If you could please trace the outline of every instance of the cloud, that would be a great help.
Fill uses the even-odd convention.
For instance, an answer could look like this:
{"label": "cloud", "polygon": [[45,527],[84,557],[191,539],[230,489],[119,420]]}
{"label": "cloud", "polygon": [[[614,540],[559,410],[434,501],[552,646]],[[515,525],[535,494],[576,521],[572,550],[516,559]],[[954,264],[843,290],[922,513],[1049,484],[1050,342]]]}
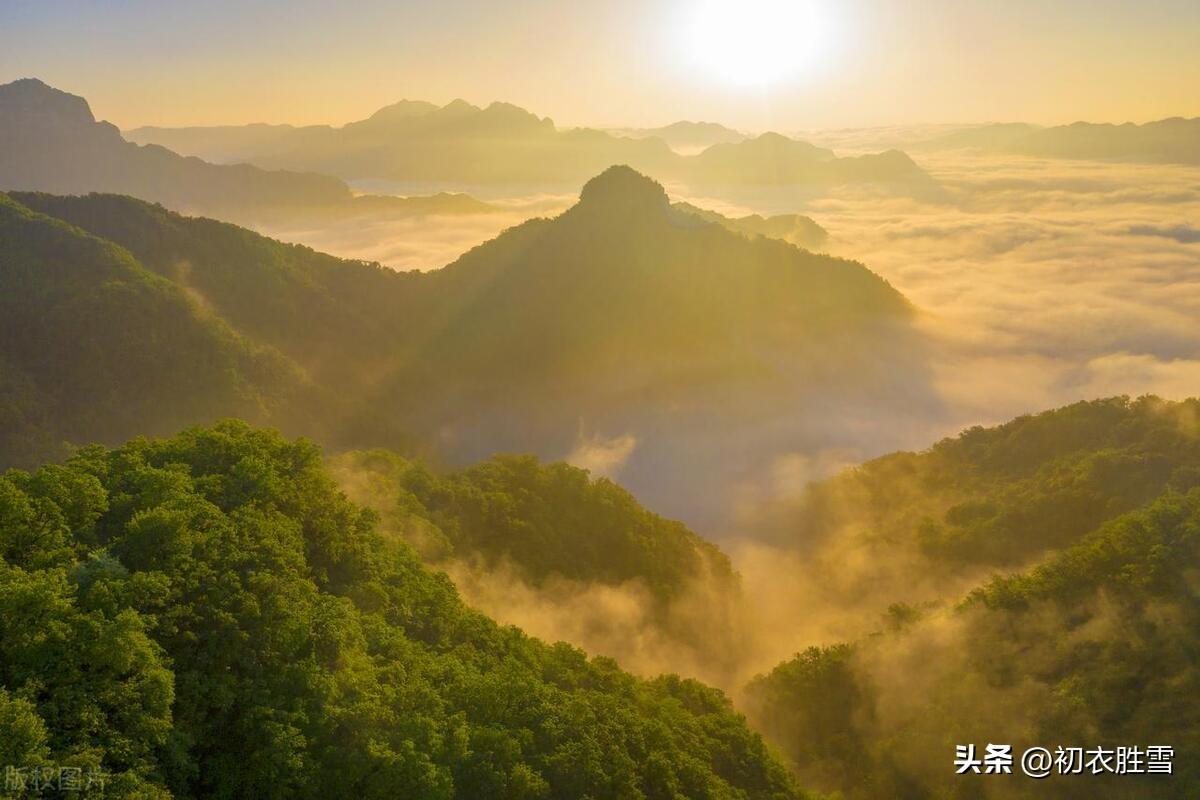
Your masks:
{"label": "cloud", "polygon": [[[617,586],[558,581],[531,588],[508,570],[486,571],[456,563],[450,573],[474,605],[545,638],[566,640],[619,658],[625,666],[648,675],[665,669],[704,678],[736,693],[745,679],[808,646],[859,638],[879,628],[881,612],[897,600],[915,603],[961,595],[987,578],[986,571],[930,575],[905,553],[872,551],[849,481],[839,528],[823,535],[795,527],[806,486],[863,459],[901,448],[921,449],[972,424],[996,424],[1012,417],[1104,395],[1153,393],[1174,399],[1200,394],[1200,249],[1194,246],[1195,227],[1162,221],[1200,218],[1200,168],[975,156],[958,154],[922,156],[921,162],[950,193],[949,201],[925,202],[863,187],[840,187],[819,194],[782,188],[697,197],[674,191],[674,197],[731,215],[805,213],[831,231],[830,252],[862,261],[906,295],[917,307],[937,401],[923,404],[924,415],[899,416],[897,397],[876,397],[858,406],[819,396],[764,415],[758,430],[697,429],[673,446],[651,426],[609,435],[581,432],[565,459],[600,475],[618,476],[658,512],[683,516],[718,502],[735,505],[722,525],[700,531],[721,542],[744,579],[741,597],[720,596],[699,578],[664,618],[637,581]],[[404,267],[440,264],[522,217],[532,206],[517,198],[509,211],[477,219],[379,221],[375,228],[318,231],[332,251]],[[877,653],[872,674],[919,671],[961,633],[949,617],[906,651]],[[906,707],[905,684],[899,681],[881,712],[903,721],[921,714],[921,706]],[[715,467],[749,453],[749,467],[717,486]],[[898,361],[893,370],[924,386],[930,376]],[[571,198],[538,198],[539,208]],[[680,635],[707,626],[702,637]]]}
{"label": "cloud", "polygon": [[1123,353],[1115,353],[1093,359],[1086,364],[1084,385],[1086,391],[1102,396],[1125,394],[1150,393],[1168,397],[1196,396],[1200,391],[1200,359],[1180,359],[1160,360],[1152,356]]}
{"label": "cloud", "polygon": [[936,343],[935,367],[948,410],[947,422],[999,422],[1014,415],[1113,392],[1159,392],[1174,398],[1200,393],[1191,365],[1200,357],[1200,252],[1187,241],[1194,228],[1162,225],[1161,219],[1200,217],[1200,170],[1190,167],[1073,162],[956,154],[926,157],[921,164],[954,193],[953,203],[925,204],[913,200],[842,193],[815,200],[803,209],[832,232],[831,251],[863,261],[903,292],[924,312],[923,325]]}
{"label": "cloud", "polygon": [[615,477],[636,448],[638,441],[636,436],[628,433],[608,438],[600,434],[585,435],[581,429],[575,447],[563,458],[567,463],[587,470],[595,477]]}
{"label": "cloud", "polygon": [[400,271],[437,269],[452,262],[463,253],[532,217],[557,213],[574,202],[574,196],[539,194],[518,196],[489,202],[496,211],[478,214],[438,214],[416,215],[402,211],[382,210],[294,224],[282,222],[262,223],[254,226],[258,232],[283,241],[301,243],[320,251],[344,258],[374,261]]}
{"label": "cloud", "polygon": [[1183,224],[1168,227],[1142,224],[1129,227],[1128,232],[1133,235],[1148,236],[1155,236],[1169,238],[1181,243],[1195,243],[1200,242],[1200,229]]}

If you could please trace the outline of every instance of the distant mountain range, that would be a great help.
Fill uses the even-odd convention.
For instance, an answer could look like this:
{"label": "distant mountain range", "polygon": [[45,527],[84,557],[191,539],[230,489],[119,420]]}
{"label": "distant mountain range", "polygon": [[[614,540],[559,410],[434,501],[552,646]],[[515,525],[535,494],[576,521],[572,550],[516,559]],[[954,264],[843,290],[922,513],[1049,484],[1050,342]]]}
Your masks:
{"label": "distant mountain range", "polygon": [[702,150],[715,144],[742,142],[752,136],[717,123],[705,122],[679,121],[668,125],[656,128],[622,128],[609,130],[615,135],[638,139],[649,138],[657,138],[663,140],[676,152],[685,153]]}
{"label": "distant mountain range", "polygon": [[820,248],[828,239],[829,232],[809,217],[797,214],[785,214],[766,217],[756,214],[733,218],[683,202],[672,203],[674,209],[697,216],[709,222],[715,222],[731,230],[747,235],[779,239],[807,249]]}
{"label": "distant mountain range", "polygon": [[218,165],[178,154],[158,145],[139,145],[126,141],[115,126],[95,119],[85,99],[52,88],[35,79],[24,79],[0,86],[0,190],[30,190],[66,194],[97,191],[125,194],[164,204],[178,211],[207,214],[243,222],[280,215],[292,220],[309,214],[356,213],[385,208],[397,213],[477,213],[491,208],[466,196],[445,194],[422,198],[356,197],[341,179],[309,172],[269,170],[246,164]]}
{"label": "distant mountain range", "polygon": [[[104,195],[70,198],[14,192],[4,205],[15,226],[0,250],[0,270],[12,292],[14,332],[0,346],[9,397],[3,429],[17,439],[0,452],[2,463],[23,463],[63,441],[118,441],[139,431],[155,433],[232,414],[283,426],[339,446],[427,447],[461,464],[501,451],[524,451],[559,459],[574,449],[581,435],[628,436],[636,443],[622,474],[636,492],[682,502],[686,485],[711,480],[710,503],[718,504],[717,489],[773,451],[834,434],[827,426],[807,425],[801,409],[824,403],[840,408],[886,402],[894,413],[929,403],[920,342],[911,325],[913,310],[899,293],[860,264],[805,252],[779,240],[746,236],[671,204],[661,186],[624,166],[588,182],[577,205],[558,218],[530,220],[432,273],[399,273],[273,241],[231,225],[180,216],[132,198]],[[149,322],[158,317],[195,328],[186,347],[174,345]],[[151,365],[177,362],[186,353],[203,388]],[[103,279],[108,261],[126,271],[140,295]],[[97,304],[105,312],[70,313]],[[134,300],[159,310],[136,312]],[[42,231],[55,231],[53,247]]]}
{"label": "distant mountain range", "polygon": [[[869,182],[926,187],[931,179],[903,153],[894,152],[854,159],[838,159],[833,152],[771,133],[754,138],[712,123],[679,123],[659,129],[612,132],[586,128],[558,129],[551,120],[504,102],[480,108],[458,99],[444,107],[408,100],[383,108],[369,118],[340,127],[270,125],[176,128],[143,127],[126,132],[132,141],[160,144],[178,151],[218,161],[244,161],[271,168],[312,170],[352,181],[373,178],[407,182],[508,183],[578,183],[614,164],[626,164],[663,180],[681,180],[693,185],[733,184],[829,184]],[[705,149],[697,155],[682,155],[671,148]]]}
{"label": "distant mountain range", "polygon": [[1125,161],[1193,164],[1200,163],[1200,117],[1188,119],[1176,117],[1143,124],[1126,123],[1118,125],[1082,122],[1045,128],[1021,123],[994,124],[970,127],[911,145],[912,149],[920,151],[941,149],[978,148],[989,151],[1053,158],[1111,160]]}
{"label": "distant mountain range", "polygon": [[1122,125],[1079,123],[1033,131],[1008,143],[1005,148],[1012,152],[1045,157],[1109,159],[1116,160],[1200,164],[1200,117],[1190,119],[1174,118],[1138,125],[1127,123]]}

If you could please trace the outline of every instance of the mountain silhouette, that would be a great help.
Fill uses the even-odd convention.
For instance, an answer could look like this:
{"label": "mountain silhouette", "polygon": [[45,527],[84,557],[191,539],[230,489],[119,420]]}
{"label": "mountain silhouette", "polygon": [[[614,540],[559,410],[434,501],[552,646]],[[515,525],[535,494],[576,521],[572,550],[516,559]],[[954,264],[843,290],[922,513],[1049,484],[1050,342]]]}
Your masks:
{"label": "mountain silhouette", "polygon": [[657,138],[664,141],[674,150],[683,154],[700,151],[715,144],[739,142],[749,138],[746,134],[718,123],[706,122],[681,121],[657,128],[633,128],[611,129],[612,134],[633,138]]}
{"label": "mountain silhouette", "polygon": [[1188,164],[1200,163],[1200,117],[1190,119],[1176,117],[1142,124],[1126,123],[1118,125],[1082,122],[1050,127],[1042,127],[1021,123],[1001,123],[973,126],[909,145],[913,150],[928,151],[969,148],[991,153],[1007,153],[1049,158],[1112,160],[1119,161]]}
{"label": "mountain silhouette", "polygon": [[102,191],[128,194],[180,208],[207,209],[242,206],[297,206],[335,203],[350,200],[349,189],[339,180],[321,175],[267,171],[247,165],[218,166],[193,158],[185,158],[156,145],[139,146],[125,141],[115,126],[95,120],[85,99],[56,90],[35,79],[22,79],[0,87],[0,189],[38,190],[59,193]]}
{"label": "mountain silhouette", "polygon": [[[868,182],[923,189],[932,181],[911,159],[897,151],[854,158],[837,158],[832,151],[771,132],[752,139],[713,123],[682,122],[659,129],[609,132],[590,128],[558,129],[551,120],[507,103],[495,103],[483,108],[458,100],[442,107],[416,101],[403,101],[380,110],[369,118],[340,127],[234,126],[203,128],[138,128],[127,133],[133,141],[158,143],[203,158],[247,161],[264,167],[309,170],[336,175],[348,181],[372,178],[405,182],[578,184],[614,163],[624,163],[662,179],[698,184],[777,185],[790,183],[823,185]],[[671,147],[695,151],[705,147],[701,153],[682,155]]]}
{"label": "mountain silhouette", "polygon": [[1138,125],[1131,123],[1119,125],[1079,122],[1069,125],[1036,130],[1008,144],[1005,149],[1011,152],[1044,157],[1101,159],[1188,164],[1200,164],[1200,117],[1188,119],[1176,117]]}
{"label": "mountain silhouette", "polygon": [[731,230],[751,236],[762,236],[781,240],[808,249],[818,248],[828,240],[828,232],[821,226],[809,217],[797,214],[784,214],[765,217],[755,214],[732,218],[683,202],[671,204],[676,210],[699,218],[705,221],[719,224]]}
{"label": "mountain silhouette", "polygon": [[[246,164],[218,165],[193,157],[183,157],[159,145],[138,145],[124,140],[115,126],[95,119],[85,99],[53,88],[35,79],[21,79],[0,87],[0,190],[30,190],[64,194],[103,192],[126,194],[165,205],[180,211],[211,215],[247,223],[280,216],[293,221],[300,217],[385,210],[401,214],[478,213],[493,210],[467,196],[446,194],[420,198],[353,196],[348,186],[337,178],[313,173],[266,170]],[[279,134],[278,126],[252,126],[243,135],[257,142],[271,142]]]}

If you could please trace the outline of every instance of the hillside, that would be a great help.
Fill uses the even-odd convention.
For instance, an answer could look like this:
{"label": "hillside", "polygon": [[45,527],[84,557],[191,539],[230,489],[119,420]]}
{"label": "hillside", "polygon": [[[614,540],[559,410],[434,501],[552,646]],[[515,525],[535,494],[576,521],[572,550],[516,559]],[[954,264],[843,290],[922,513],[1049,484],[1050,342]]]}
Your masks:
{"label": "hillside", "polygon": [[139,434],[160,435],[186,425],[234,414],[260,420],[284,420],[320,429],[304,411],[317,397],[298,370],[275,350],[239,335],[182,287],[149,271],[122,247],[53,218],[37,214],[0,193],[0,437],[0,460],[5,466],[26,465],[65,454],[68,443],[117,442]]}
{"label": "hillside", "polygon": [[802,796],[788,775],[718,691],[670,675],[646,682],[625,674],[609,659],[592,659],[565,644],[550,646],[466,609],[445,577],[426,570],[408,547],[379,537],[371,516],[336,491],[314,446],[231,422],[158,441],[136,441],[118,449],[88,448],[63,465],[0,476],[0,738],[6,756],[25,766],[67,765],[102,774],[112,796],[166,797],[369,798],[735,798],[779,800]]}
{"label": "hillside", "polygon": [[[974,429],[923,454],[899,454],[867,465],[814,491],[811,527],[829,526],[831,499],[862,509],[861,535],[875,544],[858,558],[905,563],[907,573],[963,571],[979,560],[1003,572],[979,578],[975,587],[917,600],[899,587],[860,568],[860,583],[874,581],[876,598],[893,597],[879,633],[845,645],[809,649],[749,686],[751,717],[788,753],[805,785],[825,790],[841,789],[849,798],[924,798],[962,788],[949,767],[956,743],[1012,742],[1017,753],[1030,746],[1116,747],[1167,745],[1175,748],[1173,775],[1054,776],[1039,787],[1038,797],[1187,798],[1200,789],[1200,708],[1194,700],[1200,683],[1196,573],[1200,549],[1200,403],[1117,399],[1074,405],[991,429]],[[990,788],[990,798],[1029,797],[1024,786],[1012,781]],[[903,555],[913,546],[923,555],[916,565]]]}
{"label": "hillside", "polygon": [[[530,452],[550,460],[563,459],[585,439],[631,436],[637,443],[621,474],[635,494],[669,515],[717,513],[731,476],[744,475],[782,448],[798,448],[838,432],[811,424],[801,410],[827,404],[868,414],[886,392],[893,412],[921,413],[930,406],[922,343],[911,325],[913,312],[902,296],[860,264],[804,252],[782,241],[741,235],[672,209],[662,187],[627,168],[614,168],[587,185],[577,206],[554,220],[530,220],[435,272],[398,274],[373,265],[340,260],[209,220],[187,218],[128,198],[97,196],[70,199],[18,193],[20,200],[127,248],[145,266],[203,300],[205,308],[247,338],[285,354],[337,402],[319,409],[327,443],[340,447],[392,447],[410,451],[414,436],[455,464],[474,463],[496,452]],[[706,486],[706,504],[684,498]]]}
{"label": "hillside", "polygon": [[973,428],[922,453],[893,453],[808,487],[798,499],[763,512],[757,533],[785,547],[798,547],[808,563],[828,566],[817,571],[823,603],[842,608],[842,618],[878,619],[892,603],[903,602],[917,607],[964,593],[997,572],[1016,570],[1036,563],[1109,520],[1140,508],[1169,489],[1183,492],[1200,483],[1200,442],[1194,431],[1195,401],[1174,406],[1150,397],[1134,401],[1118,398],[1088,402],[1015,420],[994,428]]}
{"label": "hillside", "polygon": [[732,218],[683,202],[672,203],[673,209],[699,217],[706,221],[715,222],[733,231],[751,236],[761,236],[777,239],[808,249],[818,248],[826,242],[830,234],[810,217],[797,214],[783,214],[766,217],[755,214]]}
{"label": "hillside", "polygon": [[333,461],[333,470],[352,499],[379,512],[385,528],[404,538],[425,557],[434,563],[456,559],[479,561],[490,570],[507,562],[516,567],[525,581],[536,586],[554,577],[613,585],[636,579],[644,580],[653,594],[664,602],[681,596],[689,580],[702,577],[731,588],[737,583],[727,556],[678,521],[667,520],[641,507],[629,493],[607,478],[592,479],[585,470],[562,463],[542,464],[530,456],[497,456],[481,464],[439,474],[422,462],[382,450],[351,452]]}
{"label": "hillside", "polygon": [[447,571],[471,606],[549,639],[563,638],[593,654],[614,657],[627,669],[643,676],[676,671],[724,687],[737,687],[743,678],[741,651],[749,635],[742,583],[724,552],[677,521],[666,519],[645,508],[619,484],[566,463],[544,463],[531,456],[502,455],[462,469],[432,466],[425,461],[377,449],[346,453],[331,461],[331,472],[350,498],[379,514],[381,534],[411,544],[429,566]]}
{"label": "hillside", "polygon": [[319,382],[344,384],[392,352],[403,323],[393,317],[404,310],[405,297],[418,278],[362,262],[337,259],[302,246],[280,243],[236,226],[203,218],[184,217],[160,206],[117,195],[61,196],[16,192],[8,196],[34,210],[60,219],[128,249],[146,268],[193,293],[210,310],[246,336],[280,350],[298,361]]}
{"label": "hillside", "polygon": [[669,516],[704,517],[726,502],[731,481],[741,479],[784,447],[801,447],[836,430],[810,428],[803,409],[830,402],[846,413],[890,395],[894,413],[923,413],[929,406],[921,340],[912,327],[913,310],[899,293],[860,264],[808,253],[780,241],[746,237],[673,211],[661,186],[627,168],[614,167],[586,184],[577,205],[553,220],[532,220],[473,250],[446,268],[427,274],[421,326],[431,333],[406,353],[406,366],[367,400],[367,406],[394,408],[410,429],[438,431],[440,448],[458,462],[474,462],[495,452],[532,452],[547,458],[562,458],[588,437],[631,437],[635,444],[619,475],[638,497]]}

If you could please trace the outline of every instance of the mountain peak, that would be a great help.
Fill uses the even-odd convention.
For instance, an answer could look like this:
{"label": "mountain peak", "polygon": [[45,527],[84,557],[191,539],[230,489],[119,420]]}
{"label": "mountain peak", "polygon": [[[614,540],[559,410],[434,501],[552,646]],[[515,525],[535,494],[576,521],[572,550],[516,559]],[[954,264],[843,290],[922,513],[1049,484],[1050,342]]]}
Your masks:
{"label": "mountain peak", "polygon": [[402,100],[379,109],[369,119],[373,121],[385,121],[415,118],[425,116],[438,110],[436,105],[423,101]]}
{"label": "mountain peak", "polygon": [[480,108],[461,98],[456,98],[438,110],[444,115],[459,115],[470,114],[481,111]]}
{"label": "mountain peak", "polygon": [[0,111],[5,115],[37,116],[52,119],[57,123],[81,126],[95,124],[95,119],[87,102],[84,98],[61,91],[35,78],[23,78],[0,86]]}
{"label": "mountain peak", "polygon": [[669,200],[663,185],[625,165],[615,165],[588,181],[581,190],[579,206],[589,208],[601,208],[612,211],[665,212],[669,207]]}

